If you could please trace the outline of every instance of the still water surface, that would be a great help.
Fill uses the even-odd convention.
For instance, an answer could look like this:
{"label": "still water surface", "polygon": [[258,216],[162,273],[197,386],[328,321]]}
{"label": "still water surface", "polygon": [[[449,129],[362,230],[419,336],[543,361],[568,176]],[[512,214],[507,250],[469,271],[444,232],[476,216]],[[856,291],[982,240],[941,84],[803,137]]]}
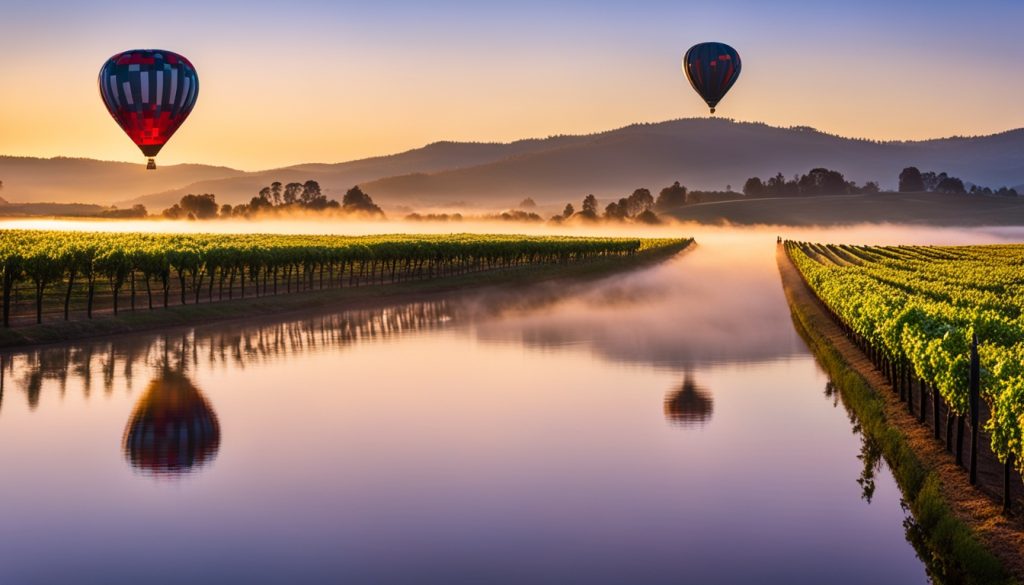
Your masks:
{"label": "still water surface", "polygon": [[[704,229],[697,248],[661,265],[593,282],[478,292],[383,308],[204,326],[57,346],[3,356],[0,410],[0,583],[296,583],[300,582],[447,583],[924,583],[928,576],[906,537],[899,490],[871,444],[867,445],[793,327],[775,267],[775,231]],[[788,236],[839,241],[978,242],[1020,238],[1015,231],[863,228]]]}

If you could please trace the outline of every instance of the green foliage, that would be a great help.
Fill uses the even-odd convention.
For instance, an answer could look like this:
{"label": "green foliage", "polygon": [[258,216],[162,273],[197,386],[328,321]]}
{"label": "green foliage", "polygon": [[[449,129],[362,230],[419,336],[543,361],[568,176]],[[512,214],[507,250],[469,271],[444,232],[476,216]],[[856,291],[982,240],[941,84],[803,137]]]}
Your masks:
{"label": "green foliage", "polygon": [[0,230],[0,278],[3,284],[4,323],[8,325],[12,286],[27,280],[35,284],[41,304],[42,290],[55,281],[72,281],[72,275],[82,275],[90,284],[99,278],[107,281],[115,297],[132,272],[163,282],[164,290],[173,275],[180,281],[183,304],[187,282],[197,300],[203,277],[247,275],[252,279],[275,270],[313,271],[356,265],[376,268],[388,264],[393,275],[399,263],[407,270],[414,265],[445,273],[456,267],[464,269],[548,263],[565,263],[606,256],[628,256],[651,248],[682,247],[691,240],[466,234],[436,235],[333,236],[248,234],[174,234],[75,232],[22,230]]}
{"label": "green foliage", "polygon": [[891,360],[910,364],[916,376],[935,387],[957,415],[968,414],[969,347],[972,336],[977,333],[982,366],[981,393],[993,412],[986,428],[992,433],[992,448],[1002,461],[1013,454],[1019,466],[1024,459],[1024,287],[1020,269],[1024,264],[1024,245],[941,247],[885,247],[824,245],[786,242],[791,258],[817,296],[852,329],[875,346],[883,348]]}
{"label": "green foliage", "polygon": [[[992,584],[1001,583],[1014,583],[996,557],[984,547],[969,527],[954,514],[941,490],[939,476],[923,464],[899,429],[888,422],[883,401],[863,377],[850,366],[836,349],[815,327],[817,317],[799,305],[794,304],[794,319],[798,331],[812,348],[831,378],[842,392],[844,404],[855,413],[862,433],[881,450],[913,514],[913,520],[906,523],[908,538],[917,546],[920,541],[926,548],[918,550],[936,582]],[[800,252],[787,242],[795,262]]]}

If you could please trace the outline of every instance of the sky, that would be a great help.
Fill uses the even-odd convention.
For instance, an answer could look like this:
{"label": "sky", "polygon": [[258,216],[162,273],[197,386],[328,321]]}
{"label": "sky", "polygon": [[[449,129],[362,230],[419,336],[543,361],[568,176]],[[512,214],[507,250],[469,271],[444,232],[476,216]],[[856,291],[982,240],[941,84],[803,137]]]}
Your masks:
{"label": "sky", "polygon": [[380,0],[375,2],[182,0],[149,4],[70,0],[0,0],[0,155],[69,156],[145,162],[141,154],[105,111],[97,90],[98,68],[113,54],[132,48],[162,48],[183,54],[196,65],[201,92],[193,114],[158,156],[161,164],[193,162],[256,170],[307,162],[336,162],[408,150],[437,140],[496,141],[601,131],[629,124],[708,115],[707,108],[689,86],[681,70],[681,56],[694,43],[715,40],[735,46],[743,61],[742,75],[717,110],[720,116],[781,126],[810,126],[839,135],[887,140],[987,134],[1024,126],[1024,43],[1019,42],[1024,3],[1019,0],[946,1],[868,0],[837,2],[823,0],[622,2],[587,1],[439,2]]}

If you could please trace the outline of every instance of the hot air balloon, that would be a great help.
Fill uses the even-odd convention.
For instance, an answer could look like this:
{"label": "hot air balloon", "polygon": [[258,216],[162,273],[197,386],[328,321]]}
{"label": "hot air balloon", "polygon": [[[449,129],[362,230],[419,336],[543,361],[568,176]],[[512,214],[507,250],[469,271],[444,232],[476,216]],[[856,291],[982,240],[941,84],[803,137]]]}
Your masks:
{"label": "hot air balloon", "polygon": [[99,88],[101,96],[110,114],[148,159],[147,169],[156,169],[154,158],[191,112],[197,100],[199,87],[196,69],[187,59],[173,52],[161,50],[132,50],[114,55],[104,63],[99,74]]}
{"label": "hot air balloon", "polygon": [[715,114],[716,106],[734,84],[740,73],[741,63],[738,53],[728,45],[716,42],[707,42],[695,45],[687,51],[683,60],[683,69],[693,88],[707,102],[711,113]]}
{"label": "hot air balloon", "polygon": [[710,420],[713,410],[713,399],[711,394],[704,389],[697,386],[689,373],[685,373],[683,382],[680,388],[669,393],[664,399],[664,414],[669,421],[684,427],[699,426]]}
{"label": "hot air balloon", "polygon": [[132,466],[147,474],[167,476],[182,475],[200,467],[214,458],[220,445],[220,429],[217,416],[201,393],[183,374],[168,370],[152,381],[139,401],[124,432],[123,449]]}

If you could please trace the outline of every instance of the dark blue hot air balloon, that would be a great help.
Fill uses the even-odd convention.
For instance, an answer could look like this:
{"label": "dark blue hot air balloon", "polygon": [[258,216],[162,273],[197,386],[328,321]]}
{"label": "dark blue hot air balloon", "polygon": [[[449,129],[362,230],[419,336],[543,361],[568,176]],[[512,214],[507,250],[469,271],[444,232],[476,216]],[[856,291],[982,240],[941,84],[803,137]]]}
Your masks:
{"label": "dark blue hot air balloon", "polygon": [[683,60],[683,69],[693,88],[707,103],[713,115],[717,105],[733,85],[740,74],[741,64],[739,54],[731,47],[723,43],[713,42],[705,42],[693,46],[687,51]]}
{"label": "dark blue hot air balloon", "polygon": [[199,87],[196,69],[188,59],[171,51],[161,50],[131,50],[114,55],[103,64],[99,76],[99,88],[101,96],[110,114],[149,160],[147,168],[155,169],[155,156],[190,114],[197,100]]}

